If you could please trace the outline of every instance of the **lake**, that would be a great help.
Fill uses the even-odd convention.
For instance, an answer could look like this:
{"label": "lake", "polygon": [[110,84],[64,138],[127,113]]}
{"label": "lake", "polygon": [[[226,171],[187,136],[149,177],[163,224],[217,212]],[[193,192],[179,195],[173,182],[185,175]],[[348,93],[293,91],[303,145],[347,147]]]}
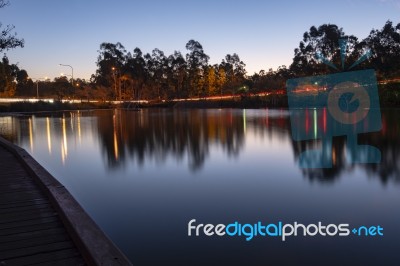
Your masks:
{"label": "lake", "polygon": [[[65,112],[0,117],[0,131],[3,136],[25,149],[67,188],[89,214],[130,259],[134,265],[364,265],[399,265],[400,217],[400,116],[399,110],[382,110],[382,131],[358,135],[359,142],[375,146],[381,153],[381,163],[349,163],[346,157],[346,137],[334,137],[332,145],[332,168],[300,168],[299,155],[311,147],[319,147],[319,140],[293,141],[289,112],[284,109],[269,109],[247,110],[236,109],[186,110],[161,109],[139,111],[111,110]],[[245,236],[206,236],[202,230],[199,236],[188,236],[188,222],[196,218],[195,226],[199,224],[268,223],[336,224],[349,224],[349,229],[362,226],[379,226],[383,228],[383,235],[313,236],[290,236],[284,241],[279,237],[257,235],[247,242]],[[319,126],[316,121],[313,130],[317,130]],[[313,121],[304,122],[305,127]]]}

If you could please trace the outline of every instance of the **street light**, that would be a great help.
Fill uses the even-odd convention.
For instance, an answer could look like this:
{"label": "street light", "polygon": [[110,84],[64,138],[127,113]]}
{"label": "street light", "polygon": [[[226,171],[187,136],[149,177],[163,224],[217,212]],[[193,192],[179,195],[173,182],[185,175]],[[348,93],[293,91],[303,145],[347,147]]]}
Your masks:
{"label": "street light", "polygon": [[63,64],[59,64],[60,66],[69,67],[71,68],[72,74],[71,76],[72,78],[71,82],[74,87],[73,78],[73,67],[70,65]]}
{"label": "street light", "polygon": [[74,81],[73,76],[73,67],[71,65],[63,64],[59,64],[60,66],[69,67],[71,68],[72,75],[70,76],[72,77],[71,80],[73,90],[73,94],[75,89],[74,88],[74,84],[73,79]]}

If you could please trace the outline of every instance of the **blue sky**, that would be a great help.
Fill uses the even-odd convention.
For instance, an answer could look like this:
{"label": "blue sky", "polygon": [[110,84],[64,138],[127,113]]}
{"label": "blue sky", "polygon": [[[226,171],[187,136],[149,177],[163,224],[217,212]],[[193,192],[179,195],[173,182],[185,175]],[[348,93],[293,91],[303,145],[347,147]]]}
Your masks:
{"label": "blue sky", "polygon": [[387,20],[392,20],[396,24],[400,22],[400,0],[383,0],[293,1],[284,0],[276,1],[232,1],[218,0],[187,1],[173,0],[165,1],[83,0],[71,0],[67,1],[55,0],[10,0],[11,5],[0,10],[0,21],[4,25],[11,24],[15,25],[18,36],[25,39],[25,48],[5,51],[12,63],[18,63],[19,67],[27,70],[29,75],[36,78],[58,76],[62,73],[70,74],[70,68],[59,67],[59,63],[72,65],[74,69],[74,77],[88,78],[95,72],[99,46],[103,42],[121,42],[129,52],[138,47],[145,53],[157,48],[169,55],[175,50],[186,53],[185,45],[190,38],[199,41],[210,58],[211,63],[220,63],[227,53],[237,53],[246,64],[248,74],[271,68],[275,69],[280,65],[289,65],[293,57],[293,51],[301,41],[303,33],[313,25],[318,26],[325,23],[331,23],[342,27],[347,34],[352,34],[361,39],[367,36],[372,28],[381,29]]}

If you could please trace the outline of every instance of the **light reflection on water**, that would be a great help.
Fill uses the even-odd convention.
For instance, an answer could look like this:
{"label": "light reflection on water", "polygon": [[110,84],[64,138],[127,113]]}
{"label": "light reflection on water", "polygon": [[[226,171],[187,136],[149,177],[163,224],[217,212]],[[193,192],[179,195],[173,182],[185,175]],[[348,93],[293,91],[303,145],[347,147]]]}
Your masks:
{"label": "light reflection on water", "polygon": [[[383,111],[383,128],[381,132],[361,135],[360,142],[378,147],[383,155],[381,164],[350,165],[344,158],[345,138],[335,138],[333,144],[334,167],[330,169],[300,169],[297,164],[299,154],[305,150],[318,145],[318,141],[292,142],[289,115],[287,110],[144,110],[139,112],[116,110],[54,113],[0,118],[0,129],[3,135],[32,154],[42,165],[65,185],[94,219],[131,259],[137,265],[167,264],[172,265],[215,265],[272,264],[290,264],[343,265],[343,260],[363,264],[374,262],[389,265],[400,261],[396,246],[399,240],[400,208],[400,159],[399,116],[396,110]],[[257,222],[298,221],[311,224],[322,220],[326,223],[379,224],[385,228],[385,237],[381,239],[333,238],[294,238],[282,244],[278,239],[257,238],[248,243],[243,238],[187,237],[187,222],[194,218],[203,223]],[[302,121],[315,134],[319,127],[315,121]]]}

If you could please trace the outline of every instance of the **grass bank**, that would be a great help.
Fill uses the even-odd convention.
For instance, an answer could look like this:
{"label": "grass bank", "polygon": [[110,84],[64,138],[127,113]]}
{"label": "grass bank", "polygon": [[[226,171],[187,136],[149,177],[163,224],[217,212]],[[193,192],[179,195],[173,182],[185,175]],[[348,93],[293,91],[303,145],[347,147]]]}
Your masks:
{"label": "grass bank", "polygon": [[38,112],[49,111],[74,110],[79,110],[102,109],[107,109],[115,107],[113,104],[107,102],[101,103],[95,103],[87,102],[77,103],[57,102],[49,103],[51,102],[40,101],[36,102],[32,102],[20,101],[22,102],[0,103],[0,112],[4,113],[9,112]]}

